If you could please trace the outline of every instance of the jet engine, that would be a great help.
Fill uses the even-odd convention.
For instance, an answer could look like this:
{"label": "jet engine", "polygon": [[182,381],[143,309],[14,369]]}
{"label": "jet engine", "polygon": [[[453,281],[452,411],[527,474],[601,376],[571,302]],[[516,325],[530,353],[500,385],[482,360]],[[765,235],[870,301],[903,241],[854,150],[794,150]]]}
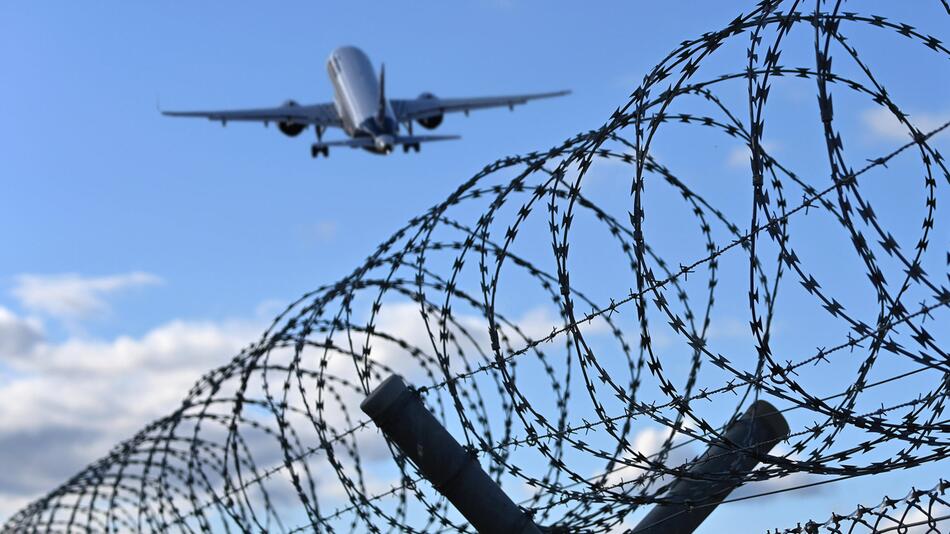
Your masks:
{"label": "jet engine", "polygon": [[[432,130],[439,126],[443,120],[444,114],[440,113],[437,115],[433,115],[425,118],[419,119],[416,122],[421,126],[426,129]],[[421,100],[427,100],[438,99],[434,94],[428,92],[424,92],[417,98]]]}
{"label": "jet engine", "polygon": [[[278,129],[284,134],[289,137],[294,137],[302,133],[307,126],[306,124],[301,124],[290,121],[280,121],[278,124]],[[293,100],[288,100],[282,104],[282,107],[296,107],[300,104]]]}

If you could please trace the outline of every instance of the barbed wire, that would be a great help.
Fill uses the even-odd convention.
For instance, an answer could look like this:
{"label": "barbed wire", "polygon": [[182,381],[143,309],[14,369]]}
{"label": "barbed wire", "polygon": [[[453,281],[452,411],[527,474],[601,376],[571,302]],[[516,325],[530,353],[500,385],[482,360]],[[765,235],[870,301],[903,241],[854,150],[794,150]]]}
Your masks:
{"label": "barbed wire", "polygon": [[911,489],[907,495],[900,499],[883,498],[877,506],[873,507],[858,506],[852,513],[844,515],[833,514],[827,521],[820,523],[810,521],[803,525],[781,531],[782,534],[812,534],[822,532],[840,533],[847,532],[908,532],[935,533],[939,534],[946,523],[941,527],[940,523],[950,520],[950,502],[946,495],[950,483],[942,478],[934,487],[928,490]]}
{"label": "barbed wire", "polygon": [[[950,175],[935,140],[950,124],[915,124],[859,47],[861,40],[899,36],[905,47],[942,68],[950,53],[941,40],[904,22],[842,10],[842,2],[762,1],[722,29],[683,42],[655,67],[607,123],[544,152],[508,157],[488,165],[436,206],[398,230],[346,278],[306,294],[281,313],[258,341],[198,381],[178,408],[9,519],[4,531],[131,531],[420,532],[469,531],[463,519],[357,411],[359,403],[385,376],[403,374],[446,427],[480,457],[485,470],[542,524],[574,531],[630,530],[629,519],[650,504],[682,502],[669,492],[673,479],[736,480],[736,473],[697,474],[699,446],[715,443],[753,400],[767,398],[789,417],[791,436],[768,455],[742,446],[760,465],[737,480],[754,491],[730,502],[921,466],[950,456],[950,422],[945,418],[950,369],[942,335],[926,326],[947,323],[950,292],[933,273],[950,265],[950,250],[933,252],[934,228],[947,228],[935,209]],[[913,526],[936,530],[948,514],[944,480],[931,489],[782,532],[904,531]],[[895,147],[860,139],[856,119],[874,112],[907,136]],[[731,168],[710,179],[724,139],[739,144],[746,173]],[[736,316],[744,326],[730,336],[723,332]],[[817,96],[817,109],[806,111],[802,95]],[[927,71],[917,71],[916,85],[928,83]]]}

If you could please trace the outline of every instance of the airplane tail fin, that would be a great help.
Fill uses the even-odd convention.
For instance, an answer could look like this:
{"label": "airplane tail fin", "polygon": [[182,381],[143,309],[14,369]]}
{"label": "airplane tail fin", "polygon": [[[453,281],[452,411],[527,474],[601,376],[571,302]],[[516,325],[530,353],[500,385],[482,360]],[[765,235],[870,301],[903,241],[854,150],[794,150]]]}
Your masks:
{"label": "airplane tail fin", "polygon": [[386,108],[385,85],[385,64],[382,64],[381,67],[379,85],[379,101],[376,119],[378,124],[381,126],[385,123]]}

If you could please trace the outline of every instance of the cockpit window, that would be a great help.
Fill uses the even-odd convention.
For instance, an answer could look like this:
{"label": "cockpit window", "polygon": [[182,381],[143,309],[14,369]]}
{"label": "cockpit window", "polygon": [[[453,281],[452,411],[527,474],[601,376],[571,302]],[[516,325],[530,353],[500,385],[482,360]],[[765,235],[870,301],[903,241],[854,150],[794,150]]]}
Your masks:
{"label": "cockpit window", "polygon": [[333,66],[334,64],[335,69],[338,73],[342,71],[338,57],[334,55],[332,58]]}

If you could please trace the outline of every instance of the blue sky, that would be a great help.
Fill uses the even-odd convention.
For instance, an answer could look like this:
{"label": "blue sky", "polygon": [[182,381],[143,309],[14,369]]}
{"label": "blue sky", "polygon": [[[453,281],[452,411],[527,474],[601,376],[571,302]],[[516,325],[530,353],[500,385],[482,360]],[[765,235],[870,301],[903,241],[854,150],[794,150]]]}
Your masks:
{"label": "blue sky", "polygon": [[[180,355],[162,361],[162,370],[177,365],[175,372],[122,381],[136,366],[112,361],[77,391],[92,417],[81,445],[63,454],[56,446],[71,413],[37,388],[45,385],[42,368],[0,353],[0,404],[17,406],[0,417],[0,457],[33,448],[26,465],[35,467],[57,457],[56,465],[30,481],[0,474],[0,518],[108,450],[108,445],[173,407],[194,379],[260,333],[274,314],[302,293],[349,273],[399,226],[437,202],[489,162],[503,156],[547,148],[580,131],[601,126],[637,85],[645,72],[683,39],[720,27],[751,7],[751,2],[606,2],[595,4],[488,0],[465,4],[283,3],[265,6],[230,2],[155,4],[120,2],[4,3],[0,10],[0,184],[0,323],[19,327],[0,346],[10,354],[38,343],[50,359],[106,354],[131,361],[180,349]],[[572,96],[517,108],[448,117],[436,133],[459,133],[463,140],[424,145],[420,154],[382,156],[336,148],[329,159],[310,159],[311,131],[290,140],[271,127],[164,118],[155,109],[222,109],[276,105],[289,98],[308,103],[328,101],[332,92],[322,63],[334,46],[360,45],[376,65],[386,62],[388,95],[410,98],[426,90],[445,97],[572,89]],[[889,88],[923,125],[950,119],[946,62],[910,47],[911,57],[891,53],[897,43],[858,29],[862,51],[889,75]],[[657,141],[656,155],[685,174],[708,174],[696,188],[722,200],[736,214],[747,208],[746,199],[710,185],[747,173],[740,143],[714,145],[676,133]],[[875,502],[885,492],[867,488],[865,494],[829,489],[803,498],[767,501],[783,520],[755,522],[756,527],[793,526],[794,519]],[[806,153],[812,147],[796,134],[817,124],[798,110],[814,111],[814,86],[782,92],[770,121],[784,125],[774,144],[777,157]],[[860,153],[879,154],[903,141],[884,118],[874,116],[869,103],[853,101],[849,134]],[[938,34],[947,27],[936,3],[918,9],[866,1],[861,10],[888,13]],[[590,182],[590,193],[621,215],[630,205],[624,173],[609,168]],[[920,226],[901,219],[903,196],[877,189],[897,228]],[[110,421],[109,411],[135,394],[137,384],[155,395]],[[928,476],[892,474],[900,494],[913,483],[929,486],[947,465]],[[754,508],[738,505],[711,518],[708,533]],[[669,239],[669,257],[691,259],[672,227],[655,236]],[[945,216],[933,237],[938,257],[949,239]],[[591,291],[611,295],[614,285],[591,283]],[[842,244],[830,240],[814,245],[827,253]],[[863,306],[858,288],[842,290]],[[801,230],[818,236],[820,221]],[[820,171],[820,164],[802,163],[806,170]]]}

